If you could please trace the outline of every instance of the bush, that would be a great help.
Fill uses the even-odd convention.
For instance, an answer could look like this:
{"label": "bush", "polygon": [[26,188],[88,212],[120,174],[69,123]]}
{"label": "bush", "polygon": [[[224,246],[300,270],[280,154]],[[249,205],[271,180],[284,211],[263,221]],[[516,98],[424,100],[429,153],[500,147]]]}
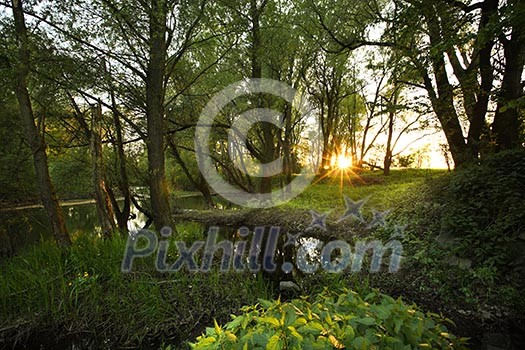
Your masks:
{"label": "bush", "polygon": [[474,165],[458,171],[450,177],[448,183],[439,189],[439,193],[436,197],[441,207],[440,234],[447,235],[454,239],[454,243],[451,247],[453,253],[462,258],[472,259],[474,267],[479,266],[496,269],[501,273],[506,273],[517,268],[523,269],[523,249],[525,249],[525,186],[525,150],[498,153],[485,160],[479,165]]}
{"label": "bush", "polygon": [[190,344],[193,349],[366,349],[418,349],[422,348],[443,349],[462,349],[466,339],[459,339],[448,332],[444,324],[451,321],[434,314],[423,314],[415,305],[407,306],[400,299],[396,300],[386,295],[375,292],[368,294],[364,299],[357,293],[350,290],[331,291],[326,290],[311,301],[306,298],[296,299],[286,303],[260,300],[259,304],[242,308],[243,314],[235,317],[222,328],[215,322],[214,328],[206,328],[206,334],[198,338],[196,343]]}
{"label": "bush", "polygon": [[472,305],[481,308],[485,305],[503,306],[513,310],[525,310],[525,303],[522,297],[525,267],[525,259],[523,253],[525,249],[525,150],[514,150],[491,155],[478,164],[469,165],[440,178],[432,180],[413,191],[408,192],[393,215],[397,221],[408,223],[407,236],[403,242],[407,246],[405,267],[410,266],[409,270],[418,272],[431,285],[419,285],[447,297],[458,297]]}

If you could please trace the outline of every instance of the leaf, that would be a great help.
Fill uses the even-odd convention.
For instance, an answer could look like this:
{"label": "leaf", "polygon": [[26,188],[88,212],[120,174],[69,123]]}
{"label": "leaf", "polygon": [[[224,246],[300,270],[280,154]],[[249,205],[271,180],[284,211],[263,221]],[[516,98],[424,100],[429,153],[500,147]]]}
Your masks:
{"label": "leaf", "polygon": [[376,297],[376,293],[372,292],[368,294],[367,294],[364,299],[364,300],[369,301],[375,297]]}
{"label": "leaf", "polygon": [[373,311],[377,314],[378,318],[382,320],[385,320],[389,318],[391,314],[390,310],[389,310],[384,306],[376,306]]}
{"label": "leaf", "polygon": [[280,340],[280,336],[277,334],[275,334],[269,339],[266,348],[266,350],[281,350],[282,348],[282,346]]}
{"label": "leaf", "polygon": [[302,328],[303,331],[308,333],[317,334],[321,333],[324,329],[322,325],[320,323],[313,321],[307,324],[303,327]]}
{"label": "leaf", "polygon": [[345,337],[345,341],[349,342],[349,341],[353,340],[355,336],[355,332],[352,326],[347,324],[344,330]]}
{"label": "leaf", "polygon": [[242,322],[244,317],[242,316],[236,316],[235,318],[226,325],[226,329],[231,330],[233,330],[239,327],[240,326]]}
{"label": "leaf", "polygon": [[226,331],[225,334],[228,340],[232,342],[236,342],[238,340],[236,336],[232,332],[228,331]]}
{"label": "leaf", "polygon": [[220,335],[222,332],[221,328],[218,324],[216,320],[214,318],[214,328],[217,335]]}
{"label": "leaf", "polygon": [[357,322],[361,324],[369,326],[375,324],[375,319],[370,317],[364,317],[366,318],[361,318],[354,320]]}
{"label": "leaf", "polygon": [[278,319],[273,317],[262,317],[257,319],[259,320],[257,321],[264,323],[270,324],[275,327],[279,327],[281,325]]}
{"label": "leaf", "polygon": [[303,337],[297,331],[294,326],[288,326],[287,328],[294,337],[301,341],[303,340]]}
{"label": "leaf", "polygon": [[394,332],[397,333],[399,332],[402,325],[403,324],[403,320],[399,318],[396,318],[394,321]]}
{"label": "leaf", "polygon": [[208,337],[204,339],[197,345],[203,346],[206,345],[210,345],[216,342],[216,338],[214,337]]}
{"label": "leaf", "polygon": [[292,326],[296,327],[297,326],[302,326],[306,324],[307,324],[307,320],[305,318],[301,317],[297,319],[296,319]]}
{"label": "leaf", "polygon": [[330,342],[335,348],[339,349],[343,349],[344,347],[344,345],[337,340],[334,335],[329,335],[328,338]]}
{"label": "leaf", "polygon": [[275,304],[271,301],[270,301],[262,299],[258,299],[258,303],[264,308],[266,309],[270,308]]}

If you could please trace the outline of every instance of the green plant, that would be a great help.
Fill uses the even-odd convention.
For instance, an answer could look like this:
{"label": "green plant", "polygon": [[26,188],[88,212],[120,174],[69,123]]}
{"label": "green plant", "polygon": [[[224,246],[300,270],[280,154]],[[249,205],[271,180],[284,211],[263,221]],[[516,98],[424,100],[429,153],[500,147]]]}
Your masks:
{"label": "green plant", "polygon": [[[523,309],[523,300],[518,295],[523,289],[522,275],[525,270],[525,260],[522,253],[525,246],[525,200],[523,189],[525,178],[525,150],[513,150],[499,153],[484,159],[478,164],[471,164],[439,178],[435,178],[406,192],[389,218],[393,222],[407,223],[403,242],[405,249],[405,270],[420,281],[419,286],[433,291],[443,300],[466,307],[465,303],[476,310],[486,305],[509,308],[520,314]],[[389,235],[382,235],[384,240]]]}
{"label": "green plant", "polygon": [[[82,234],[74,238],[73,246],[64,250],[49,242],[29,247],[12,258],[0,260],[0,338],[7,341],[9,347],[16,342],[24,342],[27,337],[36,337],[40,342],[42,330],[51,333],[51,339],[41,341],[58,341],[73,333],[83,333],[100,348],[137,347],[150,342],[157,345],[163,342],[184,342],[192,339],[190,332],[200,332],[203,328],[199,325],[212,322],[212,315],[222,321],[227,320],[229,315],[244,305],[256,302],[257,298],[269,298],[269,292],[265,282],[260,275],[221,272],[213,269],[208,273],[191,274],[186,271],[170,274],[161,274],[154,269],[154,257],[136,260],[132,273],[123,274],[120,269],[126,240],[118,234],[109,239],[100,239],[93,235]],[[203,230],[187,225],[185,234],[196,238]],[[173,262],[177,256],[169,256],[168,261]],[[55,344],[45,344],[47,348],[54,348]],[[99,344],[99,339],[103,339],[108,344]]]}
{"label": "green plant", "polygon": [[327,349],[333,348],[340,349],[465,349],[466,338],[458,338],[449,332],[444,324],[451,321],[436,314],[424,314],[414,305],[406,305],[401,300],[376,292],[369,293],[364,298],[354,291],[345,289],[335,290],[326,290],[313,299],[303,298],[288,302],[260,300],[255,306],[244,307],[242,316],[233,316],[232,321],[221,327],[214,321],[214,327],[206,328],[206,333],[198,338],[196,343],[190,343],[192,349]]}

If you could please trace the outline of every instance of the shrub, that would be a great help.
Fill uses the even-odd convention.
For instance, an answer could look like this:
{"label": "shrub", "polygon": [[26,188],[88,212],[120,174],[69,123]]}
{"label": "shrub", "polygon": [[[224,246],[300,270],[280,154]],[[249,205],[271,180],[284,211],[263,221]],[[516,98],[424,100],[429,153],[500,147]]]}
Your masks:
{"label": "shrub", "polygon": [[525,150],[516,150],[496,154],[485,160],[479,165],[474,165],[458,171],[452,175],[436,197],[441,207],[440,233],[448,235],[455,239],[452,249],[453,253],[460,257],[471,259],[474,267],[494,268],[503,273],[510,272],[508,269],[523,268],[523,249],[525,249],[525,193],[524,189],[525,179]]}
{"label": "shrub", "polygon": [[407,192],[405,198],[399,202],[399,206],[392,216],[399,222],[407,222],[407,236],[403,242],[407,248],[406,253],[405,268],[410,265],[410,271],[417,271],[423,279],[431,282],[430,286],[419,285],[447,296],[460,297],[469,303],[480,307],[484,304],[505,306],[515,310],[525,310],[525,303],[521,295],[523,289],[525,266],[524,252],[525,244],[525,150],[514,150],[491,155],[478,164],[474,164],[458,169],[446,176],[435,179],[412,191]]}
{"label": "shrub", "polygon": [[448,332],[444,324],[451,321],[435,314],[425,314],[417,309],[415,305],[409,306],[384,294],[373,292],[363,298],[356,292],[349,290],[332,291],[326,290],[312,300],[305,298],[297,299],[287,302],[261,300],[254,306],[243,307],[243,315],[236,316],[222,328],[215,322],[214,327],[206,329],[206,334],[197,338],[197,342],[189,345],[194,349],[371,349],[418,349],[422,348],[443,349],[464,349],[465,338],[459,339]]}

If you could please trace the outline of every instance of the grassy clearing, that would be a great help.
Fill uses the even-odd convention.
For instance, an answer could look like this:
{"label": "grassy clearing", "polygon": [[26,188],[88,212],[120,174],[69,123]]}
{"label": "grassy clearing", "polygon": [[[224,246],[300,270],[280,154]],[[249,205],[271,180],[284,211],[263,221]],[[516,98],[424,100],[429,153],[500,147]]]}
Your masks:
{"label": "grassy clearing", "polygon": [[405,195],[408,190],[417,188],[421,186],[427,181],[438,178],[448,173],[443,170],[421,169],[407,169],[405,170],[393,170],[390,176],[384,176],[381,171],[367,172],[346,176],[341,183],[341,178],[337,176],[322,179],[316,181],[297,197],[291,201],[282,206],[286,208],[303,209],[311,209],[319,211],[326,211],[335,209],[338,214],[343,212],[345,207],[343,197],[345,194],[354,200],[369,198],[364,207],[365,211],[373,208],[377,210],[384,210],[389,209],[394,205]]}

